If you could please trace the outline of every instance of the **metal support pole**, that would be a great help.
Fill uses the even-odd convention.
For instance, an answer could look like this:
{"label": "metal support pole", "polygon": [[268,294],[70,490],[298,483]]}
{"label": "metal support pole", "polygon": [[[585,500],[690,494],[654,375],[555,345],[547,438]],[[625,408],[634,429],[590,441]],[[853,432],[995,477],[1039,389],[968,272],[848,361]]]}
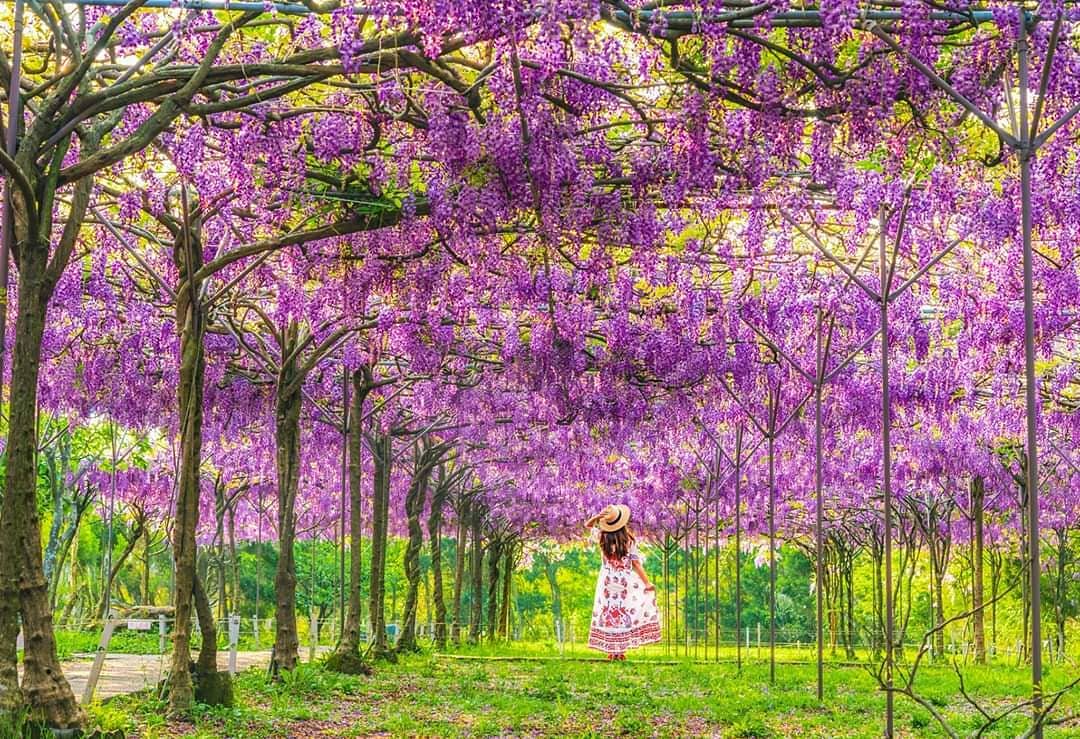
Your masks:
{"label": "metal support pole", "polygon": [[[737,671],[741,674],[742,662],[742,652],[738,638],[741,625],[741,603],[742,599],[741,576],[741,472],[743,427],[740,423],[736,428],[735,457],[735,614]],[[747,636],[747,649],[749,649],[749,636]]]}
{"label": "metal support pole", "polygon": [[[714,604],[715,652],[715,661],[720,662],[720,648],[722,632],[721,626],[720,597],[720,558],[721,524],[720,493],[718,487],[714,492],[715,496],[714,505],[714,540],[713,563],[714,581],[713,586]],[[720,458],[718,449],[716,466],[719,470]]]}
{"label": "metal support pole", "polygon": [[776,602],[776,561],[775,554],[776,538],[775,515],[776,499],[775,476],[775,405],[778,399],[774,397],[772,403],[774,407],[770,409],[770,424],[767,442],[769,497],[768,524],[770,584],[769,591],[769,666],[770,684],[775,684]]}
{"label": "metal support pole", "polygon": [[1033,133],[1029,127],[1028,94],[1028,43],[1025,13],[1021,7],[1018,41],[1019,111],[1020,137],[1021,219],[1023,265],[1025,384],[1027,451],[1026,480],[1028,507],[1029,572],[1032,611],[1031,618],[1031,652],[1032,710],[1036,724],[1033,735],[1037,739],[1042,738],[1042,675],[1039,488],[1037,439],[1037,381],[1035,369],[1032,244],[1032,197],[1031,166],[1035,152],[1031,138]]}
{"label": "metal support pole", "polygon": [[670,587],[670,562],[671,540],[670,534],[665,536],[665,543],[663,555],[663,573],[664,583],[665,617],[667,637],[666,641],[667,655],[670,656],[672,647],[673,629],[671,616],[670,601],[671,592]]}
{"label": "metal support pole", "polygon": [[349,394],[349,373],[343,363],[342,396],[342,440],[341,463],[340,517],[339,526],[340,539],[339,592],[339,601],[340,627],[338,631],[339,640],[343,637],[344,631],[346,600],[345,595],[347,586],[346,579],[346,543],[347,517],[348,456]]}
{"label": "metal support pole", "polygon": [[[902,55],[932,83],[977,117],[1016,150],[1019,158],[1022,255],[1023,259],[1026,442],[1027,533],[1029,548],[1028,577],[1031,590],[1032,622],[1031,644],[1033,737],[1042,738],[1042,668],[1039,512],[1037,424],[1037,382],[1035,367],[1032,248],[1032,198],[1031,165],[1038,147],[1080,111],[1076,105],[1040,133],[1038,127],[1051,72],[1050,63],[1058,43],[1057,28],[1051,33],[1033,121],[1029,114],[1029,67],[1028,22],[1037,22],[1034,15],[1019,3],[1017,9],[1019,25],[1017,43],[1019,106],[1016,124],[1020,130],[1005,134],[991,117],[980,111],[957,90],[909,52],[904,51],[878,27],[873,33]],[[887,658],[891,663],[891,642],[887,641]],[[891,606],[891,591],[887,594],[887,606]],[[1060,16],[1054,26],[1061,22]]]}
{"label": "metal support pole", "polygon": [[[693,632],[694,658],[697,659],[699,651],[701,616],[700,570],[701,558],[701,523],[700,519],[701,503],[700,488],[695,495],[694,545],[691,550],[694,593],[693,624]],[[689,545],[689,535],[687,539]]]}
{"label": "metal support pole", "polygon": [[817,697],[820,703],[823,699],[823,612],[823,584],[824,580],[823,563],[824,550],[823,535],[823,466],[822,443],[822,397],[824,378],[824,359],[822,349],[822,315],[819,310],[817,320],[816,343],[816,369],[814,393],[815,399],[815,496],[816,502],[815,531],[816,625]]}
{"label": "metal support pole", "polygon": [[104,556],[104,602],[105,606],[104,617],[107,619],[111,618],[111,589],[112,551],[115,544],[114,531],[115,502],[117,493],[116,482],[118,459],[118,453],[116,439],[116,420],[110,420],[110,443],[111,457],[110,480],[110,490],[107,513],[108,517],[106,545]]}
{"label": "metal support pole", "polygon": [[259,484],[257,498],[258,517],[257,520],[257,544],[255,562],[255,610],[254,615],[255,621],[254,636],[256,649],[260,649],[260,631],[258,625],[258,620],[260,616],[260,581],[262,550],[263,495],[263,486]]}
{"label": "metal support pole", "polygon": [[880,316],[882,409],[882,486],[884,517],[885,613],[885,653],[884,678],[886,693],[886,717],[885,736],[889,739],[894,736],[894,705],[893,682],[894,660],[894,618],[892,558],[893,516],[891,486],[891,406],[889,376],[888,265],[886,256],[887,246],[886,210],[883,204],[879,213],[879,256],[880,292],[879,298]]}

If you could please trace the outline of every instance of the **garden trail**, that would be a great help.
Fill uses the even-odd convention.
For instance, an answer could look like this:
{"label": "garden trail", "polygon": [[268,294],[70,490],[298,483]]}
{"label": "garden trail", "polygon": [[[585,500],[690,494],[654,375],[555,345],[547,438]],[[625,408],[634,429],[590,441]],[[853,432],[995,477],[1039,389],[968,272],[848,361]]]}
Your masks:
{"label": "garden trail", "polygon": [[[125,694],[137,692],[156,685],[164,678],[169,662],[169,655],[148,655],[115,653],[107,655],[95,692],[95,698],[99,700]],[[77,697],[82,695],[94,661],[94,654],[80,652],[62,663],[64,673]],[[237,652],[236,666],[238,671],[260,666],[265,667],[269,665],[271,652],[267,650]],[[228,668],[228,650],[218,653],[218,666],[222,671]],[[305,661],[308,653],[305,648],[301,653],[301,659]],[[320,646],[319,655],[328,649]]]}

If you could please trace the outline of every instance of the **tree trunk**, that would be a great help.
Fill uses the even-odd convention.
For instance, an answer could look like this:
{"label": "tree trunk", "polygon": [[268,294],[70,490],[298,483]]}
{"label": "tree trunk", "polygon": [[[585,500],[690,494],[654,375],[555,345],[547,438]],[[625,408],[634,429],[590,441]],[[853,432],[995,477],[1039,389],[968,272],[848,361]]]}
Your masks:
{"label": "tree trunk", "polygon": [[498,628],[498,610],[499,572],[500,561],[502,557],[502,541],[493,538],[489,544],[488,551],[488,584],[487,607],[487,618],[488,640],[495,641]]}
{"label": "tree trunk", "polygon": [[88,493],[85,498],[75,497],[73,516],[62,536],[56,564],[50,580],[50,600],[51,608],[55,611],[56,607],[57,593],[62,575],[63,568],[72,550],[82,519],[89,504],[90,497]]}
{"label": "tree trunk", "polygon": [[503,641],[508,640],[509,634],[511,591],[514,563],[514,544],[510,543],[504,547],[503,577],[501,607],[499,621],[499,636]]}
{"label": "tree trunk", "polygon": [[194,604],[199,617],[199,625],[202,638],[199,655],[194,667],[194,691],[196,700],[202,704],[231,706],[233,702],[233,693],[230,673],[219,671],[217,665],[217,631],[213,611],[201,579],[196,576],[193,590]]}
{"label": "tree trunk", "polygon": [[997,616],[998,596],[1004,562],[1004,556],[997,548],[991,547],[989,554],[991,570],[991,637],[990,642],[992,655],[997,656]]}
{"label": "tree trunk", "polygon": [[441,530],[443,510],[447,493],[445,486],[441,481],[432,499],[428,522],[428,529],[432,577],[432,605],[434,612],[434,641],[437,649],[445,650],[447,642],[447,611],[445,602],[442,566],[442,539]]}
{"label": "tree trunk", "polygon": [[224,620],[228,612],[226,588],[225,557],[225,517],[227,510],[226,490],[219,476],[214,485],[215,505],[215,529],[216,559],[215,566],[218,592],[217,613],[218,620]]}
{"label": "tree trunk", "polygon": [[469,506],[468,501],[463,501],[457,512],[457,538],[455,544],[455,564],[453,590],[453,609],[454,615],[451,638],[455,644],[460,644],[461,638],[461,630],[463,622],[462,601],[469,525]]}
{"label": "tree trunk", "polygon": [[178,402],[180,450],[176,501],[173,526],[174,600],[173,649],[169,677],[169,713],[184,716],[191,708],[195,699],[189,668],[192,606],[196,572],[196,532],[198,525],[202,459],[201,453],[205,370],[205,310],[200,301],[201,283],[190,279],[202,265],[201,243],[197,239],[198,229],[187,228],[175,241],[174,262],[183,278],[178,287],[176,302],[176,325],[179,336]]}
{"label": "tree trunk", "polygon": [[140,588],[140,596],[142,603],[149,605],[153,605],[153,599],[150,589],[151,559],[152,555],[151,553],[152,539],[149,527],[148,525],[143,532],[143,555],[142,560],[143,564]]}
{"label": "tree trunk", "polygon": [[882,572],[883,562],[883,556],[878,538],[875,533],[872,537],[872,554],[874,573],[873,604],[875,616],[874,620],[875,626],[871,640],[873,653],[875,661],[879,660],[881,653],[884,648],[884,620],[883,616],[884,608],[884,585]]}
{"label": "tree trunk", "polygon": [[1068,571],[1069,557],[1068,529],[1061,527],[1055,529],[1057,541],[1057,570],[1055,580],[1054,614],[1056,629],[1056,648],[1060,662],[1065,660],[1066,649],[1066,625],[1067,621],[1066,602],[1068,595],[1069,575]]}
{"label": "tree trunk", "polygon": [[984,512],[985,490],[983,477],[977,476],[971,480],[971,500],[973,528],[971,555],[972,567],[972,594],[974,661],[978,664],[986,664],[986,657],[983,571],[984,567]]}
{"label": "tree trunk", "polygon": [[483,559],[482,528],[483,516],[479,505],[474,503],[471,507],[472,546],[470,556],[471,604],[468,637],[469,644],[477,644],[480,638],[483,609]]}
{"label": "tree trunk", "polygon": [[845,655],[850,659],[855,659],[855,551],[848,547],[843,566],[843,576],[847,598],[845,605],[848,618],[846,631],[848,632],[845,643],[846,647]]}
{"label": "tree trunk", "polygon": [[78,578],[79,574],[78,559],[78,541],[76,538],[71,545],[70,562],[68,567],[69,573],[69,583],[70,585],[69,594],[59,621],[61,623],[67,624],[71,623],[71,616],[77,604],[78,599],[75,595],[78,591]]}
{"label": "tree trunk", "polygon": [[136,519],[133,530],[130,534],[124,548],[107,575],[106,584],[98,608],[98,620],[105,619],[110,611],[110,605],[108,601],[108,595],[111,591],[112,585],[122,567],[137,545],[145,530],[145,518],[140,514]]}
{"label": "tree trunk", "polygon": [[430,452],[425,442],[422,446],[417,445],[413,477],[406,495],[405,506],[409,536],[403,559],[404,569],[408,584],[405,603],[402,628],[396,644],[396,651],[418,651],[419,647],[416,640],[416,628],[420,567],[419,557],[422,544],[422,531],[420,520],[425,504],[431,471],[428,459]]}
{"label": "tree trunk", "polygon": [[229,512],[228,532],[229,550],[229,556],[231,583],[231,596],[230,601],[234,612],[239,616],[240,610],[240,576],[237,555],[235,531],[235,522],[236,510],[234,505]]}
{"label": "tree trunk", "polygon": [[[21,698],[28,702],[31,717],[57,729],[81,726],[84,716],[63,673],[57,655],[48,585],[43,572],[40,523],[37,505],[37,399],[42,341],[48,303],[55,281],[46,273],[50,244],[26,238],[20,248],[17,311],[10,380],[6,473],[0,520],[0,708],[17,707],[21,701],[15,670],[15,643],[18,630],[16,614],[20,614],[25,639]],[[76,225],[85,213],[85,202],[81,213],[72,216]]]}
{"label": "tree trunk", "polygon": [[[303,382],[297,377],[298,369],[295,359],[283,365],[278,379],[275,417],[279,555],[275,577],[275,614],[276,632],[271,661],[271,673],[276,676],[283,670],[294,670],[299,660],[299,641],[296,616],[296,576],[294,547],[296,530],[295,505],[299,484],[301,391]],[[283,344],[285,352],[291,352],[293,342],[288,341]],[[295,326],[290,326],[285,330],[295,332]]]}
{"label": "tree trunk", "polygon": [[[58,555],[62,540],[63,523],[65,518],[64,503],[65,478],[67,473],[67,456],[63,452],[66,433],[57,438],[56,448],[50,449],[44,454],[47,469],[52,500],[52,516],[43,561],[43,574],[50,587],[50,604],[55,604],[53,588],[58,561]],[[60,457],[59,464],[57,459],[58,453]]]}
{"label": "tree trunk", "polygon": [[[429,630],[429,636],[433,623],[433,619],[431,598],[430,569],[426,569],[421,566],[422,575],[419,583],[422,585],[424,598],[426,623]],[[419,611],[417,615],[419,622]]]}
{"label": "tree trunk", "polygon": [[[1021,451],[1020,458],[1019,473],[1015,478],[1018,485],[1020,517],[1021,523],[1019,541],[1019,563],[1026,563],[1030,561],[1027,533],[1029,529],[1028,520],[1028,496],[1025,483],[1026,477],[1026,454]],[[1031,598],[1030,578],[1022,575],[1019,579],[1022,602],[1022,632],[1021,652],[1018,656],[1018,662],[1028,660],[1030,641]]]}
{"label": "tree trunk", "polygon": [[372,655],[377,659],[393,659],[393,654],[387,641],[385,610],[385,569],[388,523],[388,514],[392,461],[392,439],[389,433],[376,432],[372,446],[374,466],[374,483],[372,513],[372,545],[370,571],[369,616],[373,639]]}
{"label": "tree trunk", "polygon": [[347,425],[349,506],[350,563],[347,607],[341,640],[335,652],[327,662],[327,668],[351,674],[370,671],[362,662],[359,651],[362,615],[361,611],[363,498],[362,481],[363,407],[367,396],[371,391],[371,372],[365,365],[352,372],[351,379],[353,391]]}
{"label": "tree trunk", "polygon": [[543,565],[545,573],[551,592],[551,603],[554,633],[558,639],[560,632],[562,620],[562,609],[561,590],[557,580],[557,566],[545,555],[543,559]]}
{"label": "tree trunk", "polygon": [[945,655],[944,644],[944,627],[943,586],[944,572],[934,556],[932,563],[934,569],[932,586],[934,617],[934,625],[936,629],[933,639],[934,643],[934,656],[938,659],[943,659]]}

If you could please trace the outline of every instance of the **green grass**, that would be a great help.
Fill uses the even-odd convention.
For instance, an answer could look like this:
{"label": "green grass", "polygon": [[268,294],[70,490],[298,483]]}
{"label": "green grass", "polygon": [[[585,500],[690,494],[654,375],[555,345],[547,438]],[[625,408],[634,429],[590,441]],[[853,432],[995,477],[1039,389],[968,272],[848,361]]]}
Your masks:
{"label": "green grass", "polygon": [[[159,655],[160,644],[156,620],[149,632],[120,629],[115,631],[110,641],[109,649],[110,653]],[[58,653],[61,659],[68,659],[77,654],[93,654],[97,649],[101,636],[101,630],[75,630],[57,629],[56,636]],[[268,628],[262,629],[260,644],[256,645],[254,636],[250,631],[250,621],[245,621],[237,644],[240,651],[270,650],[275,634]],[[320,633],[319,645],[334,646],[336,634],[328,627]],[[218,628],[217,637],[218,648],[224,650],[228,648],[228,637],[227,628]],[[301,619],[299,632],[302,650],[309,646],[309,638],[305,620]],[[201,635],[195,631],[192,636],[192,648],[196,650],[201,643]],[[172,644],[167,633],[165,645],[166,652],[171,649]]]}
{"label": "green grass", "polygon": [[[774,686],[769,685],[767,665],[755,661],[739,674],[733,664],[672,663],[638,660],[615,664],[564,660],[465,660],[427,654],[405,658],[396,665],[381,665],[372,677],[342,677],[305,664],[280,684],[271,684],[260,670],[238,676],[236,709],[198,709],[193,725],[170,724],[163,719],[164,704],[149,696],[129,696],[94,706],[90,711],[100,729],[122,729],[137,737],[194,736],[198,737],[367,736],[488,736],[525,735],[595,736],[880,737],[884,699],[864,669],[834,666],[828,669],[825,701],[819,705],[814,692],[814,666],[781,666]],[[977,715],[959,698],[957,680],[950,667],[932,666],[920,673],[919,689],[962,735],[978,727]],[[1022,667],[965,668],[968,691],[1000,708],[1026,695],[1028,674]],[[926,710],[898,696],[896,726],[900,736],[933,737],[944,735]],[[1027,725],[1022,715],[1002,724],[990,736],[1016,736]],[[1046,676],[1047,691],[1065,683],[1071,670],[1057,666]],[[1050,737],[1080,737],[1079,721],[1047,732]],[[1080,712],[1080,690],[1061,701],[1065,714]],[[475,657],[491,651],[485,648],[471,652]],[[490,656],[509,656],[503,648]]]}

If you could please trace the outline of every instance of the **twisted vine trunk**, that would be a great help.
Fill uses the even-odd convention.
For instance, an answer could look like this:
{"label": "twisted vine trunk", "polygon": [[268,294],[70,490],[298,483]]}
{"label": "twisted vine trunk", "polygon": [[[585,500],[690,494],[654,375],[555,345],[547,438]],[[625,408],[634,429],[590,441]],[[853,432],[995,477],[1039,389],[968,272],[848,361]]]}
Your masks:
{"label": "twisted vine trunk", "polygon": [[503,546],[501,541],[497,538],[491,538],[488,549],[488,577],[487,616],[488,638],[490,642],[496,639],[498,627],[498,601],[500,562],[502,556]]}
{"label": "twisted vine trunk", "polygon": [[942,660],[945,656],[945,639],[944,590],[943,583],[948,567],[951,544],[951,530],[952,506],[948,505],[939,518],[935,516],[933,523],[943,522],[943,532],[937,525],[928,525],[926,530],[931,568],[934,624],[936,628],[933,643],[933,656]]}
{"label": "twisted vine trunk", "polygon": [[845,598],[842,610],[842,614],[846,613],[845,632],[845,654],[848,659],[856,658],[855,646],[856,630],[854,608],[854,564],[855,552],[849,547],[842,562],[842,579],[844,583],[844,589]]}
{"label": "twisted vine trunk", "polygon": [[977,476],[971,480],[971,500],[973,523],[973,531],[971,547],[972,573],[972,595],[974,659],[977,664],[986,664],[986,654],[984,599],[984,513],[985,489],[983,477]]}
{"label": "twisted vine trunk", "polygon": [[370,369],[363,365],[351,373],[352,394],[347,424],[350,556],[347,607],[341,640],[327,665],[331,669],[344,672],[361,671],[359,650],[361,629],[362,535],[363,494],[362,485],[362,423],[364,403],[372,388],[372,378]]}
{"label": "twisted vine trunk", "polygon": [[[0,658],[0,699],[5,706],[17,706],[25,698],[32,717],[56,728],[78,727],[84,718],[58,662],[52,619],[52,610],[42,562],[40,523],[37,506],[37,398],[42,340],[49,298],[56,282],[47,275],[49,243],[33,241],[22,243],[18,277],[18,305],[11,371],[6,480],[0,517],[0,631],[3,653]],[[24,636],[23,678],[20,694],[15,672],[15,642],[18,629],[16,614],[20,614]]]}
{"label": "twisted vine trunk", "polygon": [[45,579],[49,584],[50,602],[55,610],[55,582],[60,548],[63,546],[64,494],[67,486],[65,477],[69,474],[71,438],[69,430],[60,435],[54,447],[46,450],[44,454],[52,500],[52,518],[43,561],[43,571]]}
{"label": "twisted vine trunk", "polygon": [[201,578],[196,576],[193,589],[193,598],[199,621],[199,627],[202,638],[199,655],[194,667],[194,692],[196,700],[203,704],[231,706],[233,702],[233,694],[231,676],[227,671],[221,673],[217,667],[217,630],[212,608]]}
{"label": "twisted vine trunk", "polygon": [[[201,303],[202,281],[194,277],[203,264],[200,223],[184,218],[187,225],[178,235],[174,244],[173,262],[182,278],[176,292],[176,326],[179,336],[178,404],[180,419],[180,451],[173,539],[174,577],[174,603],[173,648],[168,686],[170,714],[177,715],[187,714],[196,698],[191,676],[191,654],[190,647],[192,616],[197,580],[197,547],[195,535],[198,526],[202,465],[202,430],[205,381],[205,347],[206,319],[205,308]],[[205,649],[207,628],[213,628],[213,619],[199,615]],[[216,671],[216,661],[205,670]]]}
{"label": "twisted vine trunk", "polygon": [[470,553],[470,581],[471,609],[468,636],[468,643],[477,644],[480,638],[483,612],[483,559],[482,528],[483,514],[479,505],[475,504],[471,506],[471,525],[472,545]]}
{"label": "twisted vine trunk", "polygon": [[299,641],[296,616],[296,576],[294,547],[296,531],[295,504],[299,485],[301,392],[302,382],[296,360],[287,361],[295,343],[296,328],[294,324],[286,328],[292,338],[283,343],[283,362],[277,382],[275,418],[279,556],[275,576],[275,610],[276,630],[271,662],[271,673],[276,676],[283,670],[294,670],[299,660]]}
{"label": "twisted vine trunk", "polygon": [[558,583],[557,574],[557,566],[551,559],[544,555],[542,560],[545,574],[551,591],[551,604],[554,634],[558,635],[560,633],[562,618],[562,608],[561,589]]}
{"label": "twisted vine trunk", "polygon": [[451,632],[451,638],[455,644],[460,644],[461,638],[461,630],[463,622],[462,601],[469,526],[469,504],[466,500],[459,508],[457,516],[457,536],[455,544],[455,562],[453,592],[453,610],[454,614]]}
{"label": "twisted vine trunk", "polygon": [[384,603],[385,597],[385,570],[391,466],[392,462],[392,439],[389,433],[377,433],[373,440],[374,482],[372,514],[372,547],[370,569],[369,616],[373,637],[372,653],[375,658],[384,659],[392,657],[387,638]]}
{"label": "twisted vine trunk", "polygon": [[62,537],[58,555],[53,571],[49,580],[49,587],[51,608],[55,611],[57,604],[57,593],[62,574],[63,568],[73,548],[78,530],[91,499],[88,492],[83,498],[76,494],[73,504],[73,515]]}
{"label": "twisted vine trunk", "polygon": [[446,488],[440,483],[432,499],[428,522],[428,533],[431,559],[432,581],[432,603],[434,611],[434,639],[436,648],[441,650],[446,648],[447,640],[447,611],[443,591],[442,554],[442,539],[441,530],[443,510],[446,498]]}
{"label": "twisted vine trunk", "polygon": [[428,459],[430,452],[425,446],[423,450],[418,449],[413,478],[406,495],[405,506],[409,536],[404,555],[404,569],[408,584],[404,609],[403,626],[396,645],[397,651],[417,651],[416,626],[420,568],[419,556],[422,545],[422,531],[420,520],[425,504],[431,471]]}
{"label": "twisted vine trunk", "polygon": [[121,553],[110,569],[107,575],[106,585],[102,594],[97,613],[98,619],[103,619],[108,615],[110,605],[108,601],[108,595],[112,589],[112,585],[126,561],[134,551],[139,541],[146,529],[145,516],[138,515],[133,528]]}
{"label": "twisted vine trunk", "polygon": [[1056,629],[1055,645],[1059,661],[1064,661],[1066,652],[1067,640],[1067,604],[1069,580],[1069,530],[1063,527],[1056,527],[1054,531],[1057,539],[1056,571],[1054,581],[1054,617]]}
{"label": "twisted vine trunk", "polygon": [[237,557],[235,530],[235,521],[236,511],[235,506],[229,510],[228,533],[228,537],[231,585],[231,602],[236,612],[239,613],[240,590],[240,578],[239,565]]}
{"label": "twisted vine trunk", "polygon": [[191,335],[203,330],[202,320],[190,316],[181,324],[181,363],[179,380],[180,434],[181,448],[174,529],[175,611],[172,634],[173,648],[169,684],[169,707],[173,714],[184,714],[191,708],[194,698],[189,672],[191,625],[191,611],[195,572],[195,533],[198,523],[199,474],[201,465],[201,442],[203,377],[205,365],[201,339]]}
{"label": "twisted vine trunk", "polygon": [[510,612],[512,581],[514,566],[514,543],[504,547],[503,581],[502,588],[501,608],[499,620],[499,637],[504,640],[508,639],[510,631]]}
{"label": "twisted vine trunk", "polygon": [[141,586],[140,586],[142,602],[148,605],[153,605],[153,599],[150,589],[151,559],[151,533],[148,526],[143,533],[143,553],[142,560],[143,564],[141,576]]}
{"label": "twisted vine trunk", "polygon": [[225,564],[225,518],[228,506],[225,488],[219,476],[214,485],[215,507],[215,540],[216,558],[215,567],[217,580],[216,584],[218,593],[217,612],[218,619],[224,619],[228,612]]}

